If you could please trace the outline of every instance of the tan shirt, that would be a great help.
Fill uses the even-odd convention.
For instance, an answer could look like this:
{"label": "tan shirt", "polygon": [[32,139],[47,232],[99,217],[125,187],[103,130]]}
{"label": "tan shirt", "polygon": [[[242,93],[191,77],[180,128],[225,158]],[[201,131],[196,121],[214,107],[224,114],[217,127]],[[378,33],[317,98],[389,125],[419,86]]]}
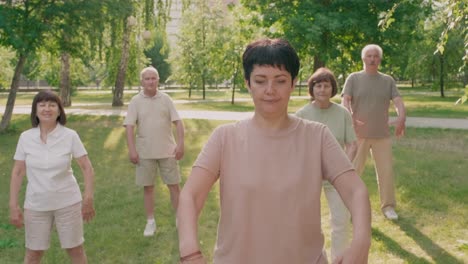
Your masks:
{"label": "tan shirt", "polygon": [[332,182],[343,173],[354,169],[334,137],[325,125],[290,116],[293,121],[289,128],[279,133],[269,134],[257,127],[251,119],[218,127],[213,133],[193,165],[204,168],[219,176],[221,209],[217,241],[214,256],[214,263],[230,264],[321,263],[326,263],[326,258],[323,254],[324,240],[321,228],[320,197],[323,178]]}
{"label": "tan shirt", "polygon": [[172,121],[181,120],[170,97],[166,94],[158,91],[156,95],[152,97],[145,96],[143,91],[136,95],[130,101],[126,117],[124,121],[124,126],[130,125],[137,126],[136,142],[135,145],[140,158],[147,159],[159,159],[163,158],[174,157],[174,151],[176,144],[172,130]]}
{"label": "tan shirt", "polygon": [[364,71],[359,71],[351,74],[346,80],[343,93],[352,97],[351,105],[353,112],[353,119],[364,122],[364,125],[355,125],[355,129],[356,133],[359,138],[382,138],[390,136],[388,122],[388,113],[391,99],[400,96],[399,92],[396,86],[394,79],[390,76],[379,72],[375,75],[368,74]]}

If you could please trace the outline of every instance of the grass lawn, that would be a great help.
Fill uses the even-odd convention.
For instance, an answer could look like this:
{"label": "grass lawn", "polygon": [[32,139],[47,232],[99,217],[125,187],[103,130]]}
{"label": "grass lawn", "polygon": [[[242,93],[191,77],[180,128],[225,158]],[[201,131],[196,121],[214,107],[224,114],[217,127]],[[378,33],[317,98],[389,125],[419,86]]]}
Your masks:
{"label": "grass lawn", "polygon": [[[371,161],[362,176],[369,189],[373,216],[373,236],[369,263],[468,263],[468,193],[467,160],[468,132],[460,130],[428,129],[408,128],[406,137],[394,142],[396,182],[399,220],[395,222],[385,220],[379,209],[378,192]],[[142,235],[145,222],[143,209],[142,190],[134,185],[134,167],[128,162],[124,129],[121,125],[124,118],[118,117],[70,116],[68,126],[78,131],[88,151],[95,169],[95,204],[97,215],[93,221],[85,225],[85,246],[90,263],[178,263],[178,245],[174,214],[171,208],[167,189],[158,178],[156,196],[156,215],[158,230],[155,237],[146,238]],[[14,115],[10,131],[0,135],[0,218],[0,263],[21,263],[24,255],[24,229],[14,229],[8,222],[8,197],[11,166],[17,140],[21,132],[30,127],[27,115]],[[212,130],[223,122],[203,120],[185,120],[186,130],[186,155],[180,164],[184,183],[196,156]],[[202,249],[210,261],[215,241],[218,215],[218,185],[215,185],[208,198],[200,219],[199,236]],[[68,263],[65,253],[59,247],[58,238],[54,235],[49,249],[44,256],[43,263]],[[322,222],[329,249],[328,209],[323,198]],[[80,171],[74,162],[74,170],[81,187],[83,183]],[[23,185],[21,197],[25,194]]]}
{"label": "grass lawn", "polygon": [[[440,97],[439,92],[422,90],[417,88],[413,89],[403,87],[399,89],[403,96],[407,110],[407,115],[411,117],[464,118],[468,118],[468,103],[461,105],[454,104],[462,94],[460,90],[447,91],[445,99]],[[180,110],[200,110],[223,111],[253,111],[253,104],[251,100],[244,101],[251,96],[245,92],[236,92],[235,99],[235,104],[231,104],[231,91],[227,90],[209,90],[206,94],[206,102],[200,103],[202,96],[202,92],[198,90],[193,90],[191,98],[188,98],[188,91],[178,92],[167,90],[166,92],[175,100],[181,100],[185,103],[177,103],[176,107]],[[112,94],[110,90],[92,91],[87,91],[79,90],[72,98],[72,108],[97,109],[114,109],[111,105],[112,99]],[[290,101],[289,111],[294,112],[309,102],[307,89],[303,87],[300,92],[297,88],[292,96],[303,96],[300,98],[295,98]],[[31,104],[34,93],[18,93],[15,105],[29,105]],[[131,97],[139,91],[136,90],[125,91],[123,100],[126,104],[130,101]],[[4,93],[0,95],[0,105],[5,105],[7,100],[7,94]],[[338,95],[332,99],[336,102],[340,103],[340,98]],[[395,115],[393,107],[390,115]],[[84,106],[78,104],[90,104]],[[126,109],[126,105],[122,107]]]}

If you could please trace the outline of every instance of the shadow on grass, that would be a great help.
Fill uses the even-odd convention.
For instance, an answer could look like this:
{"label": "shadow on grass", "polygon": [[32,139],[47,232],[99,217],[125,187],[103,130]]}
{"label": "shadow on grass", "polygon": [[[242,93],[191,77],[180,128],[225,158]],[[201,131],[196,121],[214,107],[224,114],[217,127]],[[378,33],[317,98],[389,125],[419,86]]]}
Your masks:
{"label": "shadow on grass", "polygon": [[419,257],[403,248],[400,244],[384,233],[382,232],[377,228],[372,228],[372,239],[380,242],[385,245],[385,246],[391,254],[398,256],[402,259],[406,260],[408,262],[406,263],[411,263],[430,264],[430,262],[423,258]]}
{"label": "shadow on grass", "polygon": [[435,263],[460,264],[465,263],[459,260],[437,244],[431,239],[421,232],[410,223],[411,220],[401,217],[396,223],[400,228],[408,237],[412,238],[415,243],[429,255],[433,259]]}
{"label": "shadow on grass", "polygon": [[377,228],[372,228],[372,239],[381,242],[388,249],[389,253],[399,257],[408,263],[427,264],[433,263],[456,264],[463,264],[463,262],[459,260],[422,233],[405,219],[401,217],[395,224],[399,226],[402,231],[409,237],[435,261],[431,262],[410,252],[401,246],[400,244]]}

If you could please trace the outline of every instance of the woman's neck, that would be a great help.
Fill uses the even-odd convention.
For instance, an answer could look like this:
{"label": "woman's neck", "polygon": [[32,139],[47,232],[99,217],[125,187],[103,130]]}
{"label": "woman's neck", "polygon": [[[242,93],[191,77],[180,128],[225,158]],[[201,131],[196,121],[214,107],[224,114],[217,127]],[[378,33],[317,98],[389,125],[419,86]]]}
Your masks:
{"label": "woman's neck", "polygon": [[53,122],[55,123],[39,123],[40,135],[42,142],[47,143],[47,135],[54,130],[57,126],[57,122]]}
{"label": "woman's neck", "polygon": [[254,120],[255,125],[262,129],[270,131],[280,131],[289,127],[291,123],[291,119],[287,113],[283,115],[274,117],[266,117],[255,113],[253,117],[253,122]]}
{"label": "woman's neck", "polygon": [[330,107],[332,103],[329,101],[317,101],[315,100],[311,102],[311,104],[321,109],[326,109]]}

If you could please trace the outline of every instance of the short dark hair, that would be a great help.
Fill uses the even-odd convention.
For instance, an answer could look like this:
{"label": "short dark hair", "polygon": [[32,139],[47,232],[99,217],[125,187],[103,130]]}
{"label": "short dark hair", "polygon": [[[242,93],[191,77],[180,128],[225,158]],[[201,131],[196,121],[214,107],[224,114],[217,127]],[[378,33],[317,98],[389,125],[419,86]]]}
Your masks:
{"label": "short dark hair", "polygon": [[337,82],[333,73],[330,69],[324,67],[320,67],[322,68],[317,69],[308,80],[309,93],[312,99],[313,97],[314,99],[313,92],[314,85],[321,82],[330,82],[332,86],[332,92],[331,97],[335,96],[337,93]]}
{"label": "short dark hair", "polygon": [[50,90],[42,90],[37,93],[34,98],[32,103],[31,112],[31,123],[33,127],[37,127],[38,126],[40,121],[37,116],[37,104],[41,102],[53,102],[57,103],[60,113],[59,111],[59,115],[57,118],[57,122],[61,124],[61,125],[65,125],[66,123],[66,116],[63,105],[59,96],[52,91]]}
{"label": "short dark hair", "polygon": [[271,39],[265,38],[253,42],[248,45],[245,50],[242,57],[243,61],[244,79],[250,83],[250,76],[255,65],[267,65],[279,68],[283,68],[290,73],[293,81],[298,75],[300,64],[299,58],[295,50],[286,39]]}

